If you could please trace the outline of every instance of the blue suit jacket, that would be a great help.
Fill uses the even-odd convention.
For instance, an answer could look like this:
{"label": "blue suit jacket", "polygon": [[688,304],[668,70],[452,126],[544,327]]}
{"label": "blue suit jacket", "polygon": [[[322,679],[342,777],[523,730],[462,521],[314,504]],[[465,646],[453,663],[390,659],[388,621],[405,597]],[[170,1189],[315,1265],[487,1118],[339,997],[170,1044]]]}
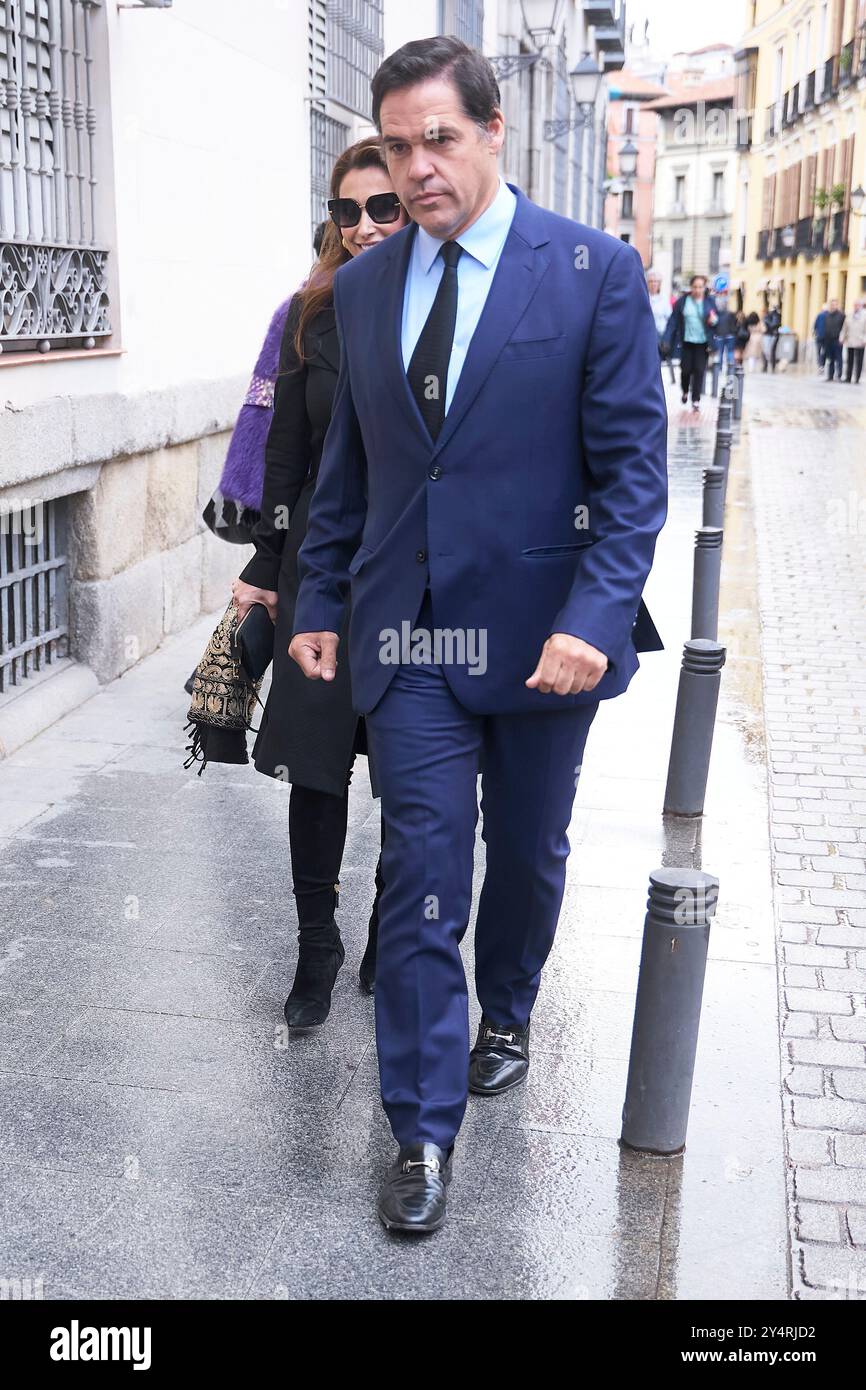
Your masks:
{"label": "blue suit jacket", "polygon": [[[444,666],[450,687],[466,708],[482,714],[561,709],[621,694],[639,666],[637,651],[663,648],[641,596],[667,510],[666,411],[654,321],[640,258],[632,245],[539,207],[511,184],[518,199],[514,218],[439,438],[431,440],[408,384],[401,353],[402,297],[415,224],[389,237],[336,272],[334,295],[342,352],[340,374],[299,564],[300,582],[293,632],[339,630],[351,579],[350,664],[355,708],[364,714],[377,705],[397,667],[382,660],[383,639],[417,617],[428,574],[436,628],[484,631],[487,671],[477,675],[469,663]],[[577,635],[605,653],[611,665],[594,691],[562,697],[525,688],[548,636],[556,631]]]}

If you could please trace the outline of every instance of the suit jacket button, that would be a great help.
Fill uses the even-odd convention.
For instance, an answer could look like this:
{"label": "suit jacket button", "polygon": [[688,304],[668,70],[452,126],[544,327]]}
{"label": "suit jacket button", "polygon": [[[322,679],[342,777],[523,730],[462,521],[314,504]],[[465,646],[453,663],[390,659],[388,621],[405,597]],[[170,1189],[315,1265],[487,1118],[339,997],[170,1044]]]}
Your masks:
{"label": "suit jacket button", "polygon": [[416,560],[420,563],[424,563],[427,557],[425,551],[423,549],[416,551]]}
{"label": "suit jacket button", "polygon": [[435,464],[429,471],[428,477],[432,480],[437,480],[441,477],[442,471],[441,467]]}

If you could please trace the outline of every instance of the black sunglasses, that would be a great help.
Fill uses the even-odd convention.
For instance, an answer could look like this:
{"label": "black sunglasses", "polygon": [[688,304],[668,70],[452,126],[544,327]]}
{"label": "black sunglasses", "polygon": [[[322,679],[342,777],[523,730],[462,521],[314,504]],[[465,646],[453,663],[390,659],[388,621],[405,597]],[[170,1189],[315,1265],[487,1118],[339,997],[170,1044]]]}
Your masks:
{"label": "black sunglasses", "polygon": [[364,209],[373,222],[379,224],[387,224],[395,222],[399,218],[402,205],[397,194],[392,191],[371,196],[363,207],[353,198],[330,198],[327,203],[328,212],[336,226],[341,229],[358,225]]}

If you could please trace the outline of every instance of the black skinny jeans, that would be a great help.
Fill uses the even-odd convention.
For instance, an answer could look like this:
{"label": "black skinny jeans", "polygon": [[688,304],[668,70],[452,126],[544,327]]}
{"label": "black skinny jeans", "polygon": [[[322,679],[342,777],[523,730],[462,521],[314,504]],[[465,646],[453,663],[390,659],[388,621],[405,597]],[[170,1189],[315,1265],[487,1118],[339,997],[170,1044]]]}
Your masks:
{"label": "black skinny jeans", "polygon": [[[351,774],[350,768],[343,796],[338,796],[295,784],[291,786],[289,812],[289,835],[293,888],[299,920],[299,935],[308,940],[327,939],[333,932],[336,895],[347,833],[348,797]],[[376,895],[372,914],[378,918],[378,903],[382,888],[381,853],[375,869]]]}
{"label": "black skinny jeans", "polygon": [[681,389],[683,395],[688,395],[691,383],[691,393],[693,402],[699,402],[703,385],[707,362],[707,345],[703,343],[684,342],[681,346]]}

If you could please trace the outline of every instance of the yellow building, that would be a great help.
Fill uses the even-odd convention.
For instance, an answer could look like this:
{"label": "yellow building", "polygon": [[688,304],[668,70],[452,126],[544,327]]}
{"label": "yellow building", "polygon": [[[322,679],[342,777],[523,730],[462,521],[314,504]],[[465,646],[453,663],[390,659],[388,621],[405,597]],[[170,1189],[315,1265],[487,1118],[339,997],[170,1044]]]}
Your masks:
{"label": "yellow building", "polygon": [[737,82],[735,101],[739,163],[733,226],[731,280],[747,312],[779,306],[784,326],[799,334],[801,346],[812,337],[813,322],[822,305],[834,297],[848,313],[856,298],[866,298],[866,216],[858,216],[851,202],[851,191],[866,184],[866,0],[746,0],[746,32],[736,56]]}

